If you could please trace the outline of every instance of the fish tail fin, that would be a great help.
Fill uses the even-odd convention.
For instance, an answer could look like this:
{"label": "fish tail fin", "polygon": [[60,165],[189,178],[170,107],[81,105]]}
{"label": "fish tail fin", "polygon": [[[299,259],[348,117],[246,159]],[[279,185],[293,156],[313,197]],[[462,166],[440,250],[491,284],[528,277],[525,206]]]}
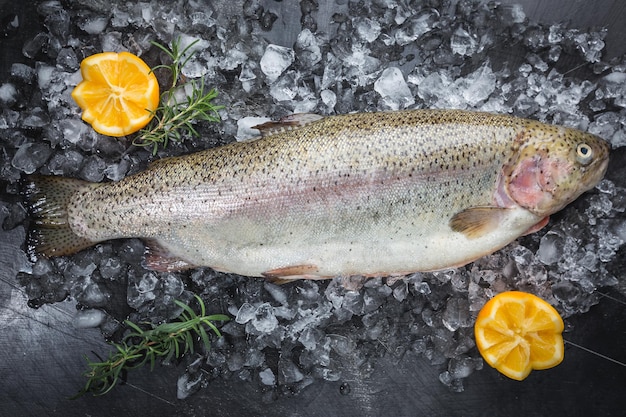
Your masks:
{"label": "fish tail fin", "polygon": [[70,255],[98,243],[78,235],[71,229],[68,216],[68,205],[76,192],[90,183],[76,179],[51,176],[32,175],[24,178],[21,183],[21,192],[28,212],[31,218],[31,222],[27,240],[27,250],[32,260],[36,260],[38,254],[48,257]]}

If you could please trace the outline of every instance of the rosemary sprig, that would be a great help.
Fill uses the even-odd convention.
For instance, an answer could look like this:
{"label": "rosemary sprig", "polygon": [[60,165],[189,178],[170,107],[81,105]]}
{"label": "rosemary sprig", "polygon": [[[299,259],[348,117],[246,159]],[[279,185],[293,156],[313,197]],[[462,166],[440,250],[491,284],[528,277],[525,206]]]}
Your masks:
{"label": "rosemary sprig", "polygon": [[144,330],[136,324],[127,320],[124,323],[132,330],[122,339],[121,343],[111,343],[116,350],[108,355],[107,359],[99,362],[93,361],[86,357],[89,370],[84,374],[88,379],[85,386],[74,398],[79,397],[89,392],[95,395],[104,395],[113,389],[117,384],[121,376],[128,370],[140,367],[149,362],[152,371],[158,358],[168,361],[174,358],[178,358],[188,352],[194,353],[194,336],[199,337],[206,349],[210,349],[210,342],[206,327],[220,338],[221,334],[214,322],[219,321],[228,321],[230,317],[219,314],[207,316],[205,306],[201,298],[195,295],[200,307],[200,314],[196,314],[192,308],[176,299],[175,303],[184,310],[176,321],[155,326],[151,324],[152,328],[148,330]]}
{"label": "rosemary sprig", "polygon": [[[191,49],[198,41],[194,41],[180,51],[180,37],[177,40],[173,41],[171,50],[156,42],[151,43],[166,53],[172,61],[169,65],[162,64],[152,68],[152,72],[163,67],[171,72],[172,82],[170,88],[161,94],[160,105],[154,112],[153,121],[145,128],[140,131],[138,136],[132,141],[135,146],[152,147],[152,154],[156,156],[159,146],[165,147],[170,140],[180,141],[185,133],[192,136],[200,136],[193,125],[197,120],[212,122],[220,121],[218,111],[224,107],[211,102],[219,95],[214,88],[205,93],[204,77],[199,82],[195,80],[183,82],[182,69],[195,53]],[[185,95],[185,99],[180,101],[177,97],[180,93]]]}

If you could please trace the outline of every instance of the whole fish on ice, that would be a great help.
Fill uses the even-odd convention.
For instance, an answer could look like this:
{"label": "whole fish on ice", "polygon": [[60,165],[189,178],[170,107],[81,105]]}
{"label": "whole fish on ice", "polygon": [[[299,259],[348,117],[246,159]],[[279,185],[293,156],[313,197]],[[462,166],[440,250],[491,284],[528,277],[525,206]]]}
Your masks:
{"label": "whole fish on ice", "polygon": [[599,182],[608,167],[609,144],[594,135],[571,129],[508,116],[456,110],[411,110],[330,116],[296,115],[258,127],[264,134],[261,139],[227,145],[184,156],[158,160],[146,170],[114,183],[93,183],[57,177],[36,176],[25,179],[24,192],[34,223],[28,247],[45,256],[67,255],[109,239],[139,237],[147,242],[146,266],[163,271],[203,266],[248,276],[263,276],[278,279],[321,278],[342,275],[386,276],[461,266],[499,249],[524,234],[541,229],[550,216]]}

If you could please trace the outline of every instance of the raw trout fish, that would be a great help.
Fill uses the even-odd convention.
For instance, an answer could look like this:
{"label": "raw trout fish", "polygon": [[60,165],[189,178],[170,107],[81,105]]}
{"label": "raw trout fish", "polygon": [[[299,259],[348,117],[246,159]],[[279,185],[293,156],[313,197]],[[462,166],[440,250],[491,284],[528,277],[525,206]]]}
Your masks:
{"label": "raw trout fish", "polygon": [[147,242],[146,266],[157,271],[170,271],[203,266],[248,276],[262,276],[276,280],[341,276],[388,276],[458,267],[496,251],[522,235],[541,229],[549,217],[598,183],[606,171],[610,146],[601,138],[576,130],[503,115],[453,110],[414,110],[329,116],[295,115],[257,127],[264,134],[259,139],[231,144],[180,157],[168,158],[152,163],[147,170],[113,183],[90,183],[74,179],[35,175],[25,179],[23,191],[33,220],[28,249],[47,257],[68,255],[108,239],[138,237]]}

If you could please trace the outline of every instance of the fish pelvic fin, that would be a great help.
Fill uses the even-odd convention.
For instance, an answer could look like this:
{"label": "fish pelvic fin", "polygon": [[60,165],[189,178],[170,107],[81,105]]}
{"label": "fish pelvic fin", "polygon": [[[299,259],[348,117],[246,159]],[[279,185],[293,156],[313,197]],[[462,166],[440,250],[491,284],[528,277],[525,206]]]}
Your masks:
{"label": "fish pelvic fin", "polygon": [[82,180],[52,176],[30,175],[21,180],[21,194],[31,219],[27,240],[27,251],[32,261],[36,261],[38,255],[49,257],[69,255],[99,243],[77,235],[71,228],[68,216],[68,205],[71,201],[75,193],[90,183]]}
{"label": "fish pelvic fin", "polygon": [[469,239],[476,239],[496,230],[499,226],[504,215],[508,209],[506,208],[484,206],[486,207],[473,207],[463,210],[452,217],[449,223],[451,230],[462,233]]}
{"label": "fish pelvic fin", "polygon": [[148,269],[160,272],[173,272],[196,268],[199,266],[194,265],[179,257],[173,255],[156,240],[149,239],[144,241],[146,245],[144,265]]}

